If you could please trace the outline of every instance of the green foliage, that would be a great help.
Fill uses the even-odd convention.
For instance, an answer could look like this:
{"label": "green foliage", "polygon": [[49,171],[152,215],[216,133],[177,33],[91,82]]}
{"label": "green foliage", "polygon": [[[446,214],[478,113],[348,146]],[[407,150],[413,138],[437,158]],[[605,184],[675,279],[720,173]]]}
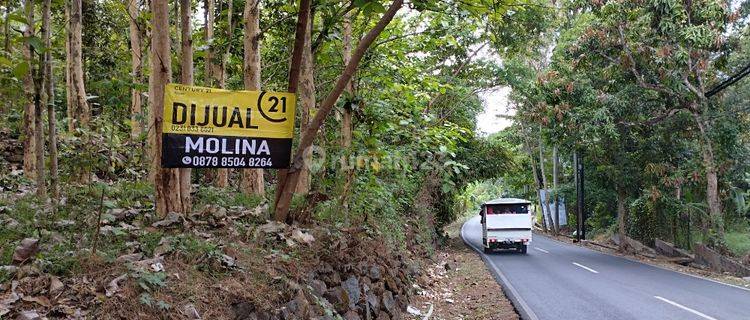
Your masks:
{"label": "green foliage", "polygon": [[215,205],[225,207],[236,206],[240,206],[248,208],[252,208],[261,204],[265,200],[261,197],[256,195],[248,195],[229,188],[219,188],[211,186],[199,186],[196,191],[193,202],[193,206],[195,210],[201,210],[206,205]]}

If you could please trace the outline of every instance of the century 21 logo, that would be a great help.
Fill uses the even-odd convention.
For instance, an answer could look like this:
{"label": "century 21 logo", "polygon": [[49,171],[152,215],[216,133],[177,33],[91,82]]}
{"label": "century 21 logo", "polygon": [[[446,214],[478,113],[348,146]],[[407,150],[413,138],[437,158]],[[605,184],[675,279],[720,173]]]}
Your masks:
{"label": "century 21 logo", "polygon": [[[278,123],[283,122],[287,120],[286,116],[285,116],[287,108],[287,97],[279,97],[271,95],[264,100],[264,98],[267,92],[263,91],[259,94],[258,103],[258,109],[262,117],[271,122]],[[285,117],[281,118],[274,118],[268,115],[263,109],[263,102],[266,101],[271,104],[270,108],[268,110],[269,113],[280,113]]]}

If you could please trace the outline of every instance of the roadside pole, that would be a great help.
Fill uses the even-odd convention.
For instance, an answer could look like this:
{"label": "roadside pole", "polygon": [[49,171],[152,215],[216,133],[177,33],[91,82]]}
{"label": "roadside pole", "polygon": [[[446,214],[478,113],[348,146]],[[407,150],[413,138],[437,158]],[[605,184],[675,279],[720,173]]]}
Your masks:
{"label": "roadside pole", "polygon": [[577,203],[577,240],[585,240],[586,238],[585,222],[586,216],[585,212],[584,195],[584,170],[583,157],[580,151],[576,150],[574,157],[574,163],[576,168],[575,173],[576,181]]}

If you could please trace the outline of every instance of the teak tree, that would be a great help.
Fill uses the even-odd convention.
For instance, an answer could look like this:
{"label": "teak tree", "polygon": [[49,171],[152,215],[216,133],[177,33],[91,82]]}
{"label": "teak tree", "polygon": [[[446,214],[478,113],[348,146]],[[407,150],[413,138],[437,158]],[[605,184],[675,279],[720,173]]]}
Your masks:
{"label": "teak tree", "polygon": [[[320,128],[340,96],[353,76],[366,51],[375,40],[391,21],[403,4],[403,0],[394,0],[376,24],[360,41],[352,55],[351,59],[337,80],[333,88],[320,105],[319,109],[312,120],[302,133],[299,145],[293,156],[290,170],[281,170],[275,201],[275,209],[274,216],[277,221],[283,221],[287,219],[291,202],[304,162],[303,158],[305,149],[311,146]],[[300,11],[298,21],[290,75],[290,92],[296,92],[297,82],[299,78],[299,67],[294,64],[300,62],[304,43],[304,34],[310,11],[310,0],[301,0]]]}
{"label": "teak tree", "polygon": [[[244,29],[243,44],[244,48],[243,73],[244,86],[246,90],[255,91],[260,90],[261,76],[261,61],[260,42],[261,32],[259,24],[260,18],[260,0],[246,0],[244,12]],[[249,194],[265,195],[265,186],[263,173],[263,169],[242,169],[241,188],[244,193]]]}

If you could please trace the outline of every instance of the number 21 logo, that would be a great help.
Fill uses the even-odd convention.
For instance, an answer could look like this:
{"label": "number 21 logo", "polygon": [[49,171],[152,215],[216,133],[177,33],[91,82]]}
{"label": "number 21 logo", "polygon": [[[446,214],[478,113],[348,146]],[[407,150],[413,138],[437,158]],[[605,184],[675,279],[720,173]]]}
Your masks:
{"label": "number 21 logo", "polygon": [[[287,97],[278,97],[273,95],[268,97],[265,101],[272,103],[272,104],[268,111],[270,113],[276,113],[281,112],[282,114],[286,114],[287,106]],[[273,118],[268,115],[263,109],[264,96],[268,92],[262,91],[259,96],[258,101],[258,108],[262,116],[268,121],[277,123],[286,121],[288,119],[285,117],[278,119]]]}

